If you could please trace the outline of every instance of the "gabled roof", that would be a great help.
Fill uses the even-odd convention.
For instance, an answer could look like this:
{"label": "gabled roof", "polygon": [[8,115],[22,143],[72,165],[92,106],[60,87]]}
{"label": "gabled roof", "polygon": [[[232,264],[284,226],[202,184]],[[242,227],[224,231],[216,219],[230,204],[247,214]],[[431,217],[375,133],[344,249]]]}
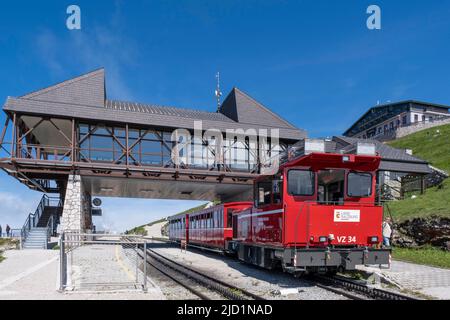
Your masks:
{"label": "gabled roof", "polygon": [[220,113],[215,112],[211,112],[189,109],[179,108],[175,107],[163,106],[130,102],[126,102],[114,100],[106,100],[105,105],[107,109],[128,111],[135,112],[139,112],[157,115],[161,115],[181,117],[194,119],[201,120],[206,120],[228,122],[234,122],[233,120]]}
{"label": "gabled roof", "polygon": [[376,140],[352,138],[343,136],[335,136],[332,140],[336,143],[335,147],[337,151],[351,147],[355,148],[358,142],[369,142],[375,144],[377,153],[379,154],[382,159],[379,170],[398,172],[417,173],[427,174],[433,172],[429,167],[428,162],[414,156],[407,154],[405,150],[393,148],[381,142]]}
{"label": "gabled roof", "polygon": [[102,107],[104,104],[106,94],[105,89],[105,74],[104,69],[99,69],[94,71],[40,90],[30,93],[19,98],[28,99],[40,101],[44,101],[76,104]]}
{"label": "gabled roof", "polygon": [[223,110],[230,110],[234,108],[239,116],[235,117],[224,112],[220,113],[147,104],[110,100],[106,100],[105,79],[105,69],[100,69],[18,98],[9,98],[3,107],[4,111],[14,111],[30,114],[66,117],[90,120],[100,122],[108,122],[125,123],[163,128],[176,128],[195,129],[195,120],[201,120],[203,130],[218,129],[224,132],[229,129],[233,130],[266,129],[279,129],[279,135],[280,139],[299,140],[306,137],[305,131],[297,128],[281,118],[248,96],[237,89],[233,90],[229,97],[234,97],[233,102],[229,101],[223,106]]}
{"label": "gabled roof", "polygon": [[263,125],[273,127],[295,129],[297,128],[273,112],[242,91],[235,87],[226,98],[219,111],[236,122],[248,124]]}

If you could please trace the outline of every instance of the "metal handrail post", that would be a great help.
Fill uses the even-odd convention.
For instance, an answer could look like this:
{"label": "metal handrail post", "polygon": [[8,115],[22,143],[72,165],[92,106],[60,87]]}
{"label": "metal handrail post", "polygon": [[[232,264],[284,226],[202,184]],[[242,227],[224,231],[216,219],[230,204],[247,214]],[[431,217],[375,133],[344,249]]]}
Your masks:
{"label": "metal handrail post", "polygon": [[60,250],[60,291],[64,291],[65,287],[66,269],[64,258],[65,252],[64,240],[65,236],[64,232],[63,231],[59,240]]}
{"label": "metal handrail post", "polygon": [[137,254],[138,250],[138,245],[136,242],[135,246],[136,260],[136,271],[135,269],[136,273],[135,272],[136,279],[136,283],[138,284],[139,282],[139,278],[138,280],[139,274],[138,275],[139,267],[138,269],[139,261],[139,255]]}
{"label": "metal handrail post", "polygon": [[144,247],[143,264],[143,286],[144,292],[147,292],[147,243],[148,242],[144,241]]}

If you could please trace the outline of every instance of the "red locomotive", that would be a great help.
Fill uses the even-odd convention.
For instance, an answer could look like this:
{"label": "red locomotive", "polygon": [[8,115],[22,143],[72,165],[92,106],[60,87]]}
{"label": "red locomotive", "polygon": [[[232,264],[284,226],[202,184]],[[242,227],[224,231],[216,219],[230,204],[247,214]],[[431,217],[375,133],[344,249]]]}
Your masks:
{"label": "red locomotive", "polygon": [[[381,159],[375,153],[375,149],[361,144],[355,153],[325,153],[324,144],[319,144],[319,152],[309,150],[305,142],[300,155],[283,163],[276,174],[261,177],[256,180],[254,186],[254,206],[246,204],[239,205],[234,209],[232,227],[232,240],[225,232],[220,234],[220,241],[217,232],[193,231],[190,225],[183,230],[185,238],[200,245],[212,246],[236,253],[239,259],[269,269],[280,266],[286,271],[294,273],[313,272],[335,272],[339,270],[354,270],[356,265],[373,265],[390,264],[390,249],[380,249],[383,209],[376,201],[376,175]],[[216,216],[212,216],[210,222],[206,222],[206,228],[216,228]],[[226,219],[229,227],[229,215],[221,214],[220,209],[217,218],[220,227],[220,219]],[[191,214],[182,219],[191,220],[191,216],[204,216],[203,212]],[[179,234],[175,231],[170,234],[170,238],[176,240]],[[171,221],[180,217],[172,217]],[[195,233],[195,241],[191,238]]]}

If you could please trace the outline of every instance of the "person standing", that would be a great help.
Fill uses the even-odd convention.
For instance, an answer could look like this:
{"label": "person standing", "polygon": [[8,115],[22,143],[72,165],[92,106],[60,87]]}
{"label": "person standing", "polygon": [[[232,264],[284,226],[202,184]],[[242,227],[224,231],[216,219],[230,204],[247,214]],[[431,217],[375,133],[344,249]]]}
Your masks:
{"label": "person standing", "polygon": [[10,236],[10,228],[8,224],[6,226],[6,232],[8,239]]}
{"label": "person standing", "polygon": [[389,217],[387,217],[383,223],[382,226],[383,245],[383,246],[390,247],[390,241],[392,233],[392,229],[390,223],[391,222]]}

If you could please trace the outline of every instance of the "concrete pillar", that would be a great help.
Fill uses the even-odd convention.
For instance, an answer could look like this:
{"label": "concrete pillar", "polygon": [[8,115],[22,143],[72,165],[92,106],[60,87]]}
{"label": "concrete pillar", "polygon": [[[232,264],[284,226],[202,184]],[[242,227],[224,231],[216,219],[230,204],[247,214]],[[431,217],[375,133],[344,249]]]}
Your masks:
{"label": "concrete pillar", "polygon": [[92,220],[91,215],[91,196],[85,191],[80,175],[70,175],[68,179],[65,198],[61,223],[61,231],[67,232],[68,231],[85,233],[87,229],[91,229]]}

